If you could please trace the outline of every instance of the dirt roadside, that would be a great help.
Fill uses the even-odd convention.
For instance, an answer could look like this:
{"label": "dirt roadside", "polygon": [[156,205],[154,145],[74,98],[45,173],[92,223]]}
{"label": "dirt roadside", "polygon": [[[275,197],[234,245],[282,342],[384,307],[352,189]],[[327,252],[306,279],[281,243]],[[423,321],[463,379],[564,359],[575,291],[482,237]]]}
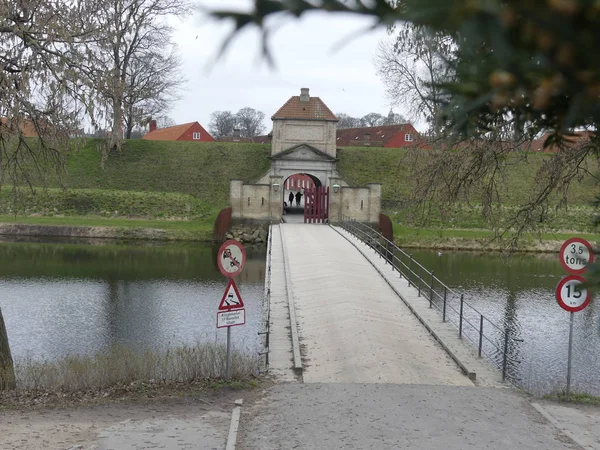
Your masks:
{"label": "dirt roadside", "polygon": [[225,448],[235,399],[241,398],[252,403],[268,383],[260,382],[252,385],[246,384],[221,385],[212,383],[156,387],[136,391],[116,390],[111,392],[63,395],[55,394],[1,395],[0,403],[0,448],[24,450],[45,448],[53,450],[78,449],[85,450],[116,449],[193,448],[214,449]]}

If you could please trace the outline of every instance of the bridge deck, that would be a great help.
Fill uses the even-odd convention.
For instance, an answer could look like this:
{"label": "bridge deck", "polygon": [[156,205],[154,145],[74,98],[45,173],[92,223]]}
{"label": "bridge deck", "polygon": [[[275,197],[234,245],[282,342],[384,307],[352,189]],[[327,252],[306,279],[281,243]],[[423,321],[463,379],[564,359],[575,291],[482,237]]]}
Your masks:
{"label": "bridge deck", "polygon": [[[303,382],[396,383],[404,384],[472,385],[471,381],[461,373],[456,365],[413,315],[369,262],[350,243],[328,226],[297,224],[283,224],[275,227],[278,239],[273,239],[274,254],[283,251],[289,264],[289,281],[293,298],[304,367]],[[273,259],[272,284],[272,302],[281,305],[286,278],[283,270],[276,269],[275,264],[284,258]],[[278,339],[271,349],[271,355],[288,355],[287,359],[270,358],[276,364],[292,367],[291,344]],[[272,317],[271,330],[281,336],[281,329],[289,330],[290,322],[287,313]]]}

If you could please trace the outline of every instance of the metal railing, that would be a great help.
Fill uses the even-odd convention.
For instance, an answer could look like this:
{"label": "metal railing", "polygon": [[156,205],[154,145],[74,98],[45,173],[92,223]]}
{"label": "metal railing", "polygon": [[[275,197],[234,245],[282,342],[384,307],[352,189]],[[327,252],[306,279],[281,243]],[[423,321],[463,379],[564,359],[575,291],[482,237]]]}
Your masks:
{"label": "metal railing", "polygon": [[512,356],[517,343],[524,341],[511,335],[509,327],[501,327],[493,322],[465,300],[465,295],[450,288],[435,275],[434,271],[430,271],[394,243],[385,238],[381,233],[367,225],[343,216],[339,226],[373,249],[403,277],[407,280],[408,286],[416,289],[418,296],[423,296],[429,303],[429,308],[435,308],[441,313],[443,322],[449,322],[457,326],[459,339],[466,338],[477,348],[479,357],[485,356],[502,371],[502,381],[507,379],[516,384],[521,383],[515,369],[520,361]]}
{"label": "metal railing", "polygon": [[268,232],[265,279],[262,305],[263,313],[263,322],[261,327],[261,331],[257,333],[264,336],[263,341],[264,343],[262,351],[259,352],[259,356],[265,356],[264,365],[264,370],[261,372],[268,372],[269,368],[270,322],[270,308],[271,286],[271,278],[272,230],[272,225],[270,225]]}

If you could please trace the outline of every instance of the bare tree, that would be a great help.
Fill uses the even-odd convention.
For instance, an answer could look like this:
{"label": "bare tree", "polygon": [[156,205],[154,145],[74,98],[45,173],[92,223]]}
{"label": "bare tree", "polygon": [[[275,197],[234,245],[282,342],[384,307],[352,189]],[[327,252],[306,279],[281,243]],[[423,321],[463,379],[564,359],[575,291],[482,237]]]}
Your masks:
{"label": "bare tree", "polygon": [[[86,52],[90,44],[98,38],[98,28],[95,19],[99,10],[99,4],[92,0],[72,0],[67,2],[56,0],[17,0],[0,2],[0,184],[12,183],[16,201],[21,186],[44,186],[49,175],[53,172],[58,174],[59,180],[63,172],[66,154],[72,144],[70,137],[79,133],[81,117],[84,113],[94,118],[96,99],[84,76],[89,68],[86,62]],[[15,387],[14,372],[8,338],[3,318],[0,311],[0,390]],[[26,137],[37,136],[35,140]]]}
{"label": "bare tree", "polygon": [[171,127],[176,125],[176,123],[174,119],[170,117],[165,115],[161,115],[156,118],[157,124],[157,128],[166,128]]}
{"label": "bare tree", "polygon": [[10,389],[14,389],[16,386],[14,367],[7,334],[4,321],[1,310],[0,311],[0,391]]}
{"label": "bare tree", "polygon": [[395,113],[391,109],[384,121],[384,125],[393,125],[405,123],[407,122],[405,118],[401,114]]}
{"label": "bare tree", "polygon": [[255,110],[252,108],[246,107],[239,110],[236,114],[236,123],[240,131],[241,137],[252,137],[260,135],[265,132],[265,127],[263,123],[265,116],[263,112]]}
{"label": "bare tree", "polygon": [[[95,87],[103,97],[109,109],[111,126],[111,133],[104,158],[111,151],[121,147],[126,98],[128,93],[128,75],[132,75],[132,66],[148,68],[148,64],[159,61],[156,55],[171,45],[172,28],[166,22],[167,16],[182,16],[188,13],[189,5],[186,0],[99,0],[103,7],[97,19],[102,29],[102,38],[98,40],[94,52],[89,55],[94,58],[94,70],[91,74]],[[173,71],[173,62],[167,59],[166,69]]]}
{"label": "bare tree", "polygon": [[356,128],[361,127],[362,123],[360,118],[356,118],[344,113],[339,113],[335,115],[338,119],[337,128],[340,129]]}
{"label": "bare tree", "polygon": [[383,124],[385,120],[385,117],[378,113],[372,112],[362,117],[361,121],[363,125],[363,126],[372,127]]}
{"label": "bare tree", "polygon": [[402,115],[395,113],[391,109],[386,117],[378,113],[370,113],[361,118],[353,117],[344,113],[335,114],[338,119],[337,128],[340,129],[344,129],[366,127],[372,127],[382,125],[391,125],[405,123],[406,119]]}
{"label": "bare tree", "polygon": [[159,117],[164,116],[178,96],[179,90],[185,81],[183,77],[179,74],[180,60],[175,51],[174,46],[168,48],[152,48],[147,53],[133,55],[126,77],[126,87],[123,99],[124,112],[125,138],[130,139],[133,128],[144,124],[147,117]]}
{"label": "bare tree", "polygon": [[375,63],[378,73],[386,87],[388,97],[396,105],[404,105],[415,119],[425,119],[430,125],[434,135],[438,135],[442,127],[441,116],[442,107],[447,97],[439,86],[443,82],[449,79],[451,75],[447,58],[452,55],[453,41],[444,34],[432,32],[425,28],[409,24],[399,25],[397,33],[388,40],[380,43]]}
{"label": "bare tree", "polygon": [[211,119],[209,125],[209,130],[211,134],[214,138],[219,138],[231,136],[233,135],[234,128],[236,127],[236,115],[235,115],[229,111],[216,111],[211,114]]}

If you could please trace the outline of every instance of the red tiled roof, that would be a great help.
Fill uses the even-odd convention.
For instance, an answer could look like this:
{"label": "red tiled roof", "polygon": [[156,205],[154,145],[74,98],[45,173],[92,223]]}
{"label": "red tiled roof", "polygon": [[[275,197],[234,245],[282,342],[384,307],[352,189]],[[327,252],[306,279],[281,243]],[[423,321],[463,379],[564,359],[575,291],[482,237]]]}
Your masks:
{"label": "red tiled roof", "polygon": [[141,138],[144,139],[149,140],[168,141],[172,141],[176,140],[183,134],[193,125],[197,122],[189,123],[158,129],[148,133]]}
{"label": "red tiled roof", "polygon": [[[594,133],[589,131],[577,131],[570,135],[565,135],[565,139],[567,143],[567,146],[575,147],[581,145],[589,140],[593,137]],[[535,140],[531,142],[531,151],[535,151],[556,152],[559,148],[554,144],[544,147],[545,143],[548,138],[552,133],[550,132],[545,132],[540,138]]]}
{"label": "red tiled roof", "polygon": [[270,119],[289,119],[312,120],[338,121],[337,117],[336,117],[322,100],[318,97],[309,97],[307,102],[300,102],[300,96],[292,96]]}
{"label": "red tiled roof", "polygon": [[380,143],[384,146],[407,126],[411,124],[405,122],[404,124],[388,125],[372,127],[367,127],[343,129],[337,129],[337,136],[336,145],[340,147],[349,146],[362,146],[364,142],[364,135],[368,133],[370,136],[370,142],[375,143]]}

